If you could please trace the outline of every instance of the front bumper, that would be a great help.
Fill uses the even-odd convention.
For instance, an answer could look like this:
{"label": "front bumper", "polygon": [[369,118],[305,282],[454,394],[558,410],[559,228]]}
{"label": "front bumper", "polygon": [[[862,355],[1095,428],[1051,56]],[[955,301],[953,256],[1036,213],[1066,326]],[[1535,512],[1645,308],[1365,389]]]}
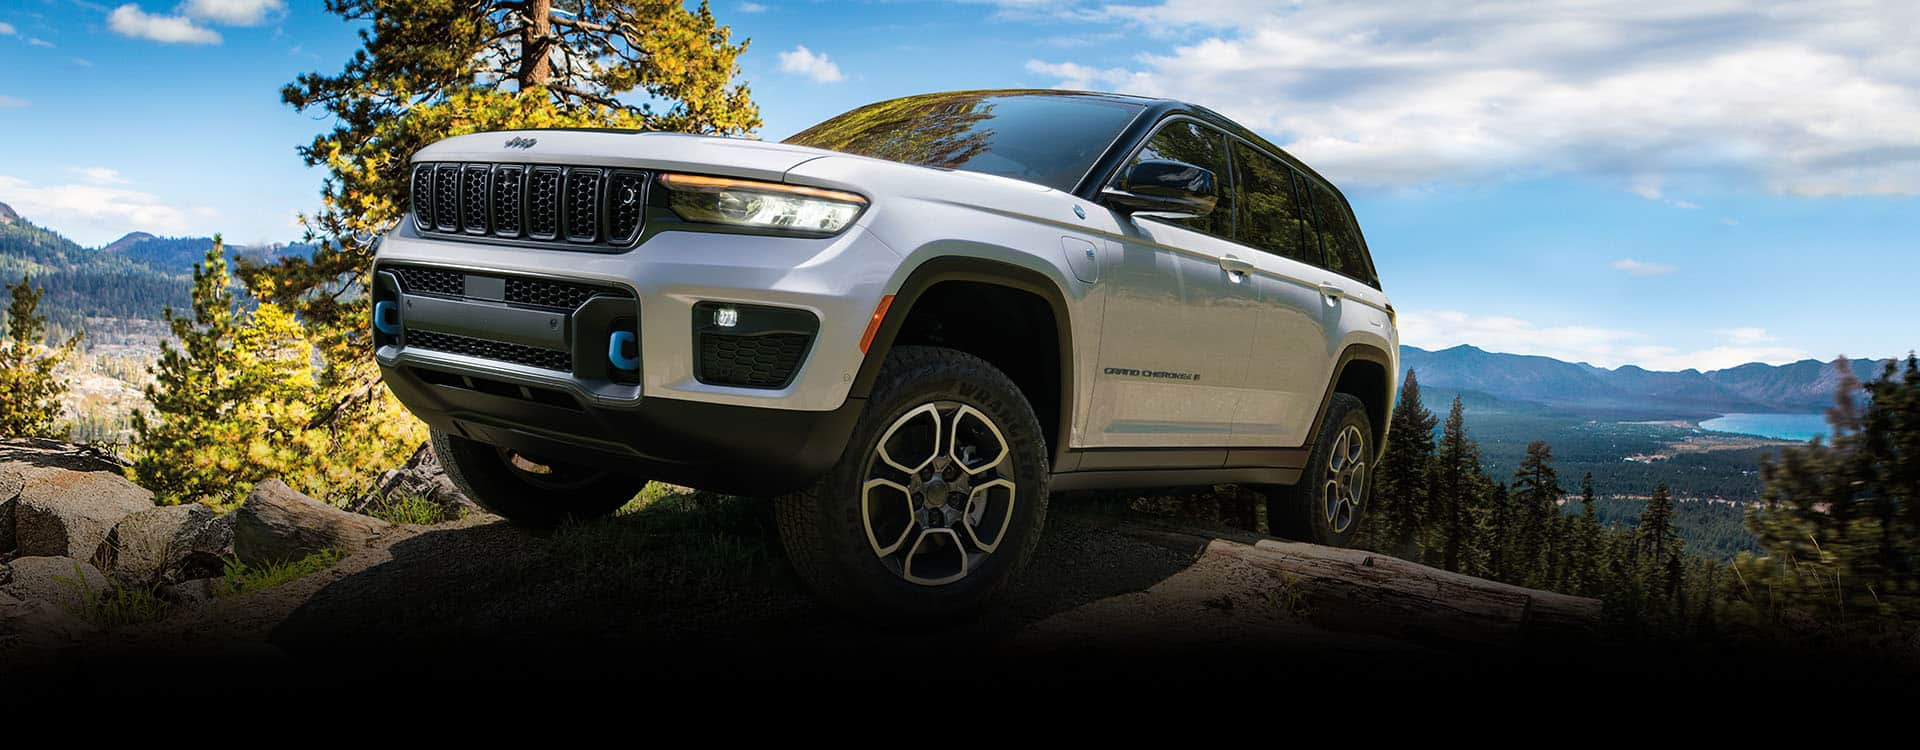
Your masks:
{"label": "front bumper", "polygon": [[[420,237],[403,228],[384,240],[375,263],[375,298],[393,300],[399,333],[376,336],[376,358],[391,390],[411,411],[437,429],[559,460],[598,464],[672,483],[729,493],[774,494],[796,489],[828,469],[839,458],[864,401],[848,395],[862,360],[859,337],[899,257],[857,226],[836,237],[811,239],[666,231],[627,253],[607,254]],[[781,387],[737,387],[701,382],[695,312],[712,302],[800,311],[819,326],[797,370]],[[572,313],[532,313],[498,296],[473,296],[448,304],[401,289],[393,271],[405,267],[445,270],[474,283],[482,277],[530,278],[597,287],[615,296],[595,296]],[[620,372],[608,362],[607,341],[614,330],[633,330],[638,372]],[[446,335],[570,357],[557,363],[522,357],[492,346],[476,349],[444,346]],[[408,301],[417,320],[434,320],[427,332],[444,338],[434,346],[423,346],[406,323]]]}
{"label": "front bumper", "polygon": [[380,362],[385,383],[408,409],[435,429],[555,460],[596,465],[660,481],[731,494],[774,495],[797,490],[830,468],[841,455],[865,400],[848,398],[839,409],[828,411],[777,410],[663,398],[645,398],[616,406],[598,402],[556,380],[464,357],[405,349]]}

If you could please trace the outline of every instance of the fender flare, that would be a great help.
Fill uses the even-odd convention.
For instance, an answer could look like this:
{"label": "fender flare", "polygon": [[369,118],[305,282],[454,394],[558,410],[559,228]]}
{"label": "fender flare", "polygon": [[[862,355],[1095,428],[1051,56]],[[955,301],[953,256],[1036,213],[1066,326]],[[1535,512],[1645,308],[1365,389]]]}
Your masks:
{"label": "fender flare", "polygon": [[1007,262],[966,256],[946,256],[931,259],[917,266],[893,294],[893,299],[852,382],[848,398],[866,399],[896,338],[918,301],[929,289],[943,282],[962,281],[995,285],[1035,294],[1047,303],[1054,317],[1059,379],[1056,444],[1050,452],[1056,465],[1065,452],[1074,411],[1074,346],[1069,308],[1061,286],[1040,271]]}
{"label": "fender flare", "polygon": [[[1390,420],[1393,407],[1393,394],[1396,387],[1397,377],[1392,359],[1384,350],[1367,343],[1353,343],[1342,350],[1326,386],[1304,447],[1311,449],[1319,434],[1333,395],[1337,386],[1346,373],[1348,366],[1357,361],[1363,361],[1378,365],[1387,372],[1388,392],[1380,395],[1386,400],[1383,416]],[[1388,424],[1375,425],[1379,452],[1385,452]]]}

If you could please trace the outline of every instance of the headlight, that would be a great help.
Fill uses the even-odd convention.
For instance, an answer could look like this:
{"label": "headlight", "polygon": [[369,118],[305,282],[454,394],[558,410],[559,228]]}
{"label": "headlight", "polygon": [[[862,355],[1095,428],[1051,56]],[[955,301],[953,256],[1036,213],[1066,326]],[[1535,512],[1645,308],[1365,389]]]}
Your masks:
{"label": "headlight", "polygon": [[869,203],[864,197],[846,192],[749,180],[682,174],[662,174],[659,182],[669,192],[669,205],[678,216],[688,221],[817,234],[834,234],[849,225]]}

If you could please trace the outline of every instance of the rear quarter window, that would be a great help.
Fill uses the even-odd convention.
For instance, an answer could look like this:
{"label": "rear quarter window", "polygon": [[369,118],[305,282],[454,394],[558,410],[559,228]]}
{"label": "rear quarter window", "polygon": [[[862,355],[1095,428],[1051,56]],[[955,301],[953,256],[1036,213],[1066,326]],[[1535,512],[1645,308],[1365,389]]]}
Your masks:
{"label": "rear quarter window", "polygon": [[1313,226],[1325,255],[1325,268],[1362,281],[1377,289],[1379,285],[1359,231],[1350,212],[1344,202],[1329,188],[1310,179],[1304,181],[1312,209]]}

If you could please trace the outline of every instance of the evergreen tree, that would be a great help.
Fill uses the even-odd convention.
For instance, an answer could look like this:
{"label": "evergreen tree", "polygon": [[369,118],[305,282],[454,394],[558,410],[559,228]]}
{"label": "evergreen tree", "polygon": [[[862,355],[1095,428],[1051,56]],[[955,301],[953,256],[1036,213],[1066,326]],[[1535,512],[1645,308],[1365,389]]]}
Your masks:
{"label": "evergreen tree", "polygon": [[1860,386],[1844,358],[1834,364],[1841,379],[1828,418],[1831,440],[1782,450],[1777,459],[1762,461],[1763,492],[1761,508],[1748,518],[1765,556],[1741,554],[1734,565],[1745,584],[1739,596],[1759,608],[1800,610],[1831,621],[1863,616],[1920,617],[1920,361],[1910,354],[1902,367],[1890,361],[1879,377],[1866,385],[1863,411]]}
{"label": "evergreen tree", "polygon": [[312,348],[291,315],[277,305],[263,302],[247,313],[238,312],[222,243],[217,238],[202,264],[195,266],[191,316],[180,316],[169,308],[165,314],[178,345],[166,344],[153,368],[154,382],[146,390],[153,411],[134,414],[135,450],[131,475],[167,503],[202,501],[217,504],[241,498],[259,481],[278,476],[298,490],[317,497],[364,482],[363,467],[329,453],[332,442],[325,431],[310,427],[313,409],[303,398],[313,392]]}
{"label": "evergreen tree", "polygon": [[1461,571],[1474,558],[1472,544],[1485,480],[1481,465],[1479,447],[1465,434],[1463,401],[1456,395],[1444,425],[1433,473],[1434,506],[1438,511],[1435,520],[1440,566],[1451,571]]}
{"label": "evergreen tree", "polygon": [[300,429],[323,429],[331,440],[326,452],[363,472],[404,460],[426,434],[381,385],[368,340],[369,298],[354,291],[368,287],[373,239],[395,224],[406,210],[410,155],[447,136],[509,128],[610,127],[715,134],[748,133],[761,122],[746,85],[733,83],[745,44],[733,44],[704,2],[692,9],[677,0],[472,0],[327,0],[327,11],[361,25],[362,47],[338,74],[305,73],[281,91],[285,104],[326,118],[333,126],[299,151],[308,165],[327,169],[320,212],[304,218],[308,241],[318,243],[310,257],[286,257],[267,265],[243,264],[239,272],[253,296],[292,312],[316,347],[320,367],[308,397],[314,421]]}
{"label": "evergreen tree", "polygon": [[1648,501],[1636,528],[1636,544],[1644,590],[1649,598],[1649,605],[1658,609],[1669,608],[1681,591],[1684,580],[1684,562],[1678,536],[1673,525],[1673,506],[1668,485],[1660,483]]}
{"label": "evergreen tree", "polygon": [[1422,403],[1419,385],[1414,371],[1408,370],[1391,419],[1387,448],[1376,476],[1374,492],[1374,527],[1368,546],[1407,559],[1419,559],[1427,536],[1429,518],[1440,517],[1441,509],[1434,507],[1431,485],[1436,453],[1433,434],[1437,419]]}
{"label": "evergreen tree", "polygon": [[1573,536],[1572,569],[1569,580],[1571,593],[1586,596],[1598,596],[1602,594],[1602,576],[1605,564],[1602,542],[1602,528],[1597,517],[1592,475],[1589,471],[1583,478],[1581,486],[1581,514],[1575,525]]}
{"label": "evergreen tree", "polygon": [[1525,458],[1514,473],[1511,498],[1513,505],[1511,518],[1513,543],[1509,558],[1511,579],[1533,586],[1550,586],[1555,584],[1553,546],[1557,536],[1558,501],[1565,493],[1552,466],[1551,446],[1545,442],[1536,440],[1527,445]]}
{"label": "evergreen tree", "polygon": [[29,277],[23,276],[19,283],[10,287],[11,301],[6,310],[7,339],[0,343],[0,395],[0,436],[53,436],[55,423],[62,412],[61,399],[69,385],[54,372],[79,345],[83,334],[77,333],[58,347],[46,346],[46,318],[39,312],[40,290],[32,284]]}
{"label": "evergreen tree", "polygon": [[1481,576],[1507,582],[1513,580],[1512,541],[1513,518],[1512,503],[1508,486],[1502,482],[1493,482],[1486,512],[1478,529],[1479,548],[1484,553],[1485,563]]}

